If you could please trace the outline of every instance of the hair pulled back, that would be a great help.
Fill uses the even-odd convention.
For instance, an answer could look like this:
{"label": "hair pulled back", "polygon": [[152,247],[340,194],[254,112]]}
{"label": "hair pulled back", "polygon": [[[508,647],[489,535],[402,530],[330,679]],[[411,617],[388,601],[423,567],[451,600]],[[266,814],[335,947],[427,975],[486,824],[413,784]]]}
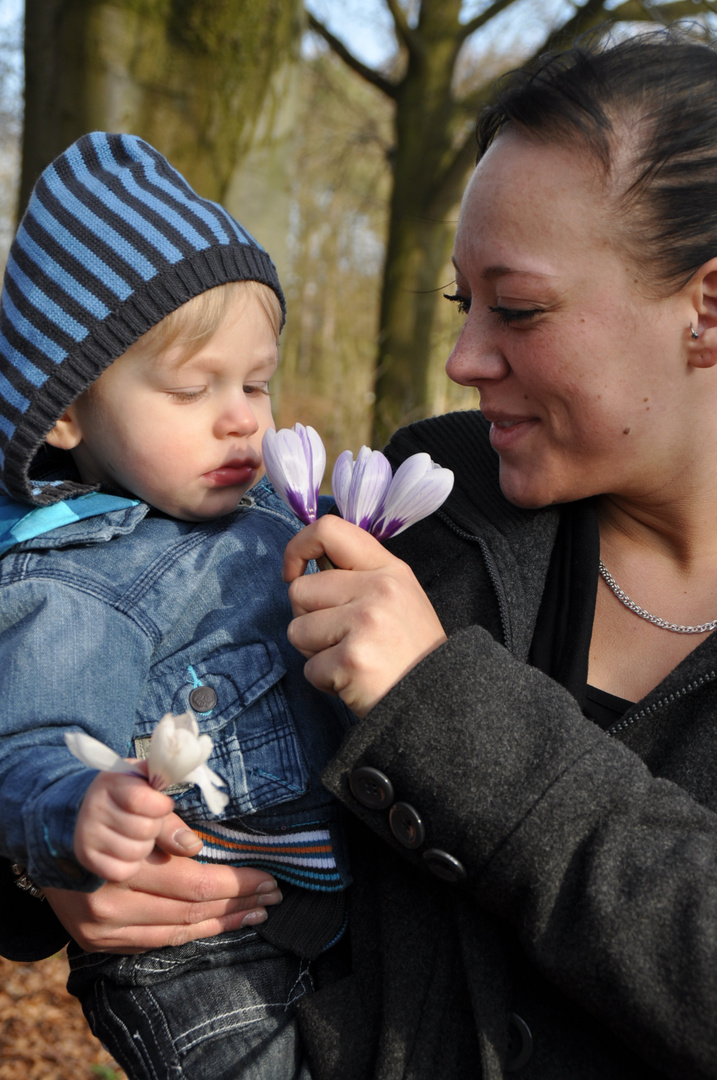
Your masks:
{"label": "hair pulled back", "polygon": [[549,54],[500,80],[495,99],[480,118],[477,132],[479,160],[506,125],[517,125],[532,139],[572,146],[578,143],[598,162],[616,190],[616,241],[628,250],[646,282],[664,295],[679,289],[701,265],[717,254],[717,51],[710,45],[691,40],[685,31],[667,28],[619,41],[583,40],[565,52]]}

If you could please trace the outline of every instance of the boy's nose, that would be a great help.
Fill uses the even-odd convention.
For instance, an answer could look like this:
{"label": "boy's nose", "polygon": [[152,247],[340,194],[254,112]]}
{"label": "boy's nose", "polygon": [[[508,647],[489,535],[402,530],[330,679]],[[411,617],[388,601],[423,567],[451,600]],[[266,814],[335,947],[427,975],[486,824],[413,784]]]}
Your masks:
{"label": "boy's nose", "polygon": [[245,437],[257,431],[258,427],[258,422],[254,412],[246,398],[243,395],[227,403],[217,420],[216,426],[217,434],[221,437],[236,435]]}

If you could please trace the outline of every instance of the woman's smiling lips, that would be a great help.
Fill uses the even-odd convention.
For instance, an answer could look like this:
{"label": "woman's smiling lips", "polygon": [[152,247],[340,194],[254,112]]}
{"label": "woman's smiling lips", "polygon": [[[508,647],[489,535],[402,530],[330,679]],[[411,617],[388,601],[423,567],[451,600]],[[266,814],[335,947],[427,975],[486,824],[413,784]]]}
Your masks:
{"label": "woman's smiling lips", "polygon": [[500,453],[513,449],[539,421],[535,417],[525,416],[510,416],[484,411],[484,415],[491,425],[489,436],[491,445],[496,452]]}
{"label": "woman's smiling lips", "polygon": [[227,486],[239,486],[251,483],[259,467],[259,463],[255,458],[233,459],[216,469],[204,474],[204,478],[212,486],[222,487]]}

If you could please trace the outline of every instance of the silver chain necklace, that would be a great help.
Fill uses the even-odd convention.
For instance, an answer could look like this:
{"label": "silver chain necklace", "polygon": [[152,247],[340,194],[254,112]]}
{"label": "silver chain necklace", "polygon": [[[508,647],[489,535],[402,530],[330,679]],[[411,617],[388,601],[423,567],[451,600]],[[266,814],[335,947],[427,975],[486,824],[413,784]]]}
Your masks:
{"label": "silver chain necklace", "polygon": [[612,576],[600,560],[599,565],[600,574],[614,594],[627,608],[640,617],[657,626],[666,630],[682,634],[696,634],[711,631],[717,628],[717,619],[710,622],[694,626],[673,624],[651,614],[631,600],[617,584]]}

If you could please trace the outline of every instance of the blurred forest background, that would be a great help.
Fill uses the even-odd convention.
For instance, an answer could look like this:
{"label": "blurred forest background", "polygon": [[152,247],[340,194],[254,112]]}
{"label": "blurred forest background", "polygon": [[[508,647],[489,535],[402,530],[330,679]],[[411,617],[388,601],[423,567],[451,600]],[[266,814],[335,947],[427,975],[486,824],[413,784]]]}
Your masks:
{"label": "blurred forest background", "polygon": [[648,24],[690,19],[697,34],[711,33],[717,0],[360,0],[25,0],[0,0],[0,262],[4,258],[18,213],[41,169],[79,135],[93,129],[135,132],[157,146],[203,195],[223,202],[271,252],[287,294],[290,315],[282,339],[282,363],[275,384],[276,414],[280,427],[299,421],[316,425],[327,443],[330,461],[343,447],[381,446],[396,427],[418,417],[477,404],[472,391],[450,385],[442,369],[461,319],[441,295],[451,284],[450,251],[460,195],[474,160],[474,122],[496,76],[532,55],[612,20],[615,33],[633,33]]}

